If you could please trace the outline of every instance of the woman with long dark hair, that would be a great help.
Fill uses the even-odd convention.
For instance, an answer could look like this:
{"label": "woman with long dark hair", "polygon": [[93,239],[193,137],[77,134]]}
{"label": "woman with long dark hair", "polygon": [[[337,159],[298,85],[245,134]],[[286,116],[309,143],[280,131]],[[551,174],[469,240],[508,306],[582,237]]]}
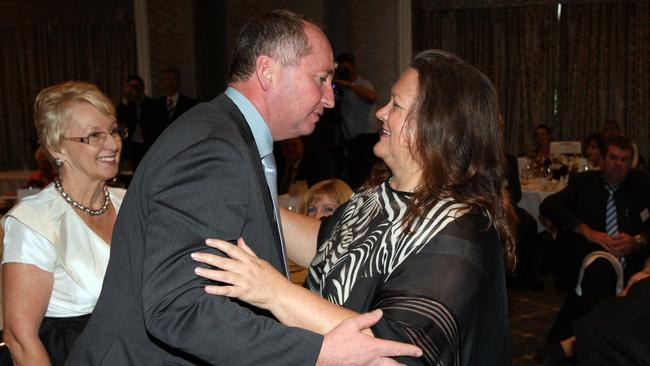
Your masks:
{"label": "woman with long dark hair", "polygon": [[424,355],[420,359],[404,358],[398,361],[409,364],[482,365],[506,365],[511,363],[510,340],[504,268],[514,265],[514,214],[503,185],[505,163],[496,94],[489,78],[451,53],[431,49],[419,54],[393,87],[390,102],[376,113],[383,125],[380,139],[373,151],[386,165],[385,173],[373,179],[326,221],[322,222],[284,211],[282,220],[289,256],[296,263],[310,266],[306,289],[292,284],[265,262],[257,258],[240,238],[237,246],[218,240],[208,240],[208,245],[218,248],[231,258],[205,254],[194,255],[195,260],[212,265],[220,269],[196,269],[199,275],[225,284],[205,287],[207,292],[217,295],[235,297],[271,311],[283,323],[324,333],[355,314],[381,308],[385,316],[367,332],[377,337],[410,342],[422,348]]}

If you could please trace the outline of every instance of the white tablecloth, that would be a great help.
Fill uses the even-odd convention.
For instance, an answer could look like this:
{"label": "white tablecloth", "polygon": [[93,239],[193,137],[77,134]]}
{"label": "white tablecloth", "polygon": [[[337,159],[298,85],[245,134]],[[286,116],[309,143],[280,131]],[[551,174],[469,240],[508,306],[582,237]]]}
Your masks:
{"label": "white tablecloth", "polygon": [[539,207],[541,203],[544,199],[552,194],[557,192],[564,188],[564,185],[560,183],[554,185],[544,186],[536,183],[526,185],[522,185],[522,195],[521,199],[518,203],[518,206],[527,211],[530,215],[534,217],[537,222],[538,233],[547,229],[540,220]]}

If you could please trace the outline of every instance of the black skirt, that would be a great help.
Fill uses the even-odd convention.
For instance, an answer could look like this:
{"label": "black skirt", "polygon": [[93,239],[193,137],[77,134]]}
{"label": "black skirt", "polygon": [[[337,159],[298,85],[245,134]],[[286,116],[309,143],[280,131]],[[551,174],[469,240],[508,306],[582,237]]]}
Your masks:
{"label": "black skirt", "polygon": [[39,330],[39,336],[47,351],[53,366],[59,365],[63,366],[76,340],[83,330],[90,318],[90,314],[81,316],[61,318],[57,318],[45,317]]}
{"label": "black skirt", "polygon": [[[90,317],[90,313],[82,316],[59,318],[45,317],[43,320],[39,330],[39,336],[48,354],[53,366],[63,366],[76,340],[85,327]],[[4,345],[0,350],[0,366],[8,366],[12,364],[8,348]]]}

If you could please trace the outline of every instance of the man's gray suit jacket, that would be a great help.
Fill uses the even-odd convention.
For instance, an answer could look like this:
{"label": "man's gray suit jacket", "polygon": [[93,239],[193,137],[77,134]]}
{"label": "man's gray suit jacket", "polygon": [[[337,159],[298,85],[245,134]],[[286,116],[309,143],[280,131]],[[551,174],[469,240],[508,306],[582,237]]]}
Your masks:
{"label": "man's gray suit jacket", "polygon": [[223,297],[206,294],[203,288],[209,281],[195,276],[194,269],[198,264],[189,257],[192,252],[218,252],[204,244],[206,237],[234,241],[241,236],[256,253],[281,271],[283,267],[279,236],[274,219],[272,202],[254,138],[243,116],[231,100],[223,94],[210,102],[200,104],[186,113],[167,129],[155,143],[142,161],[129,187],[114,228],[110,260],[99,301],[86,328],[76,343],[67,365],[176,365],[198,364],[231,365],[314,365],[324,337],[308,331],[279,324],[270,314],[245,304]]}

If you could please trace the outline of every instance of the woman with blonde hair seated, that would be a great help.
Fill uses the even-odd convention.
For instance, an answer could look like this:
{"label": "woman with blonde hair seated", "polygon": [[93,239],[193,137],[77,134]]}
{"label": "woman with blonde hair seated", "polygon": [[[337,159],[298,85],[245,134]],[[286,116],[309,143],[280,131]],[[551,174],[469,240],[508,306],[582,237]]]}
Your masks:
{"label": "woman with blonde hair seated", "polygon": [[24,199],[3,217],[1,222],[5,232],[2,270],[4,337],[15,365],[63,365],[74,342],[85,326],[100,294],[109,256],[112,231],[125,190],[107,187],[106,182],[117,175],[123,139],[127,136],[126,131],[118,126],[114,107],[111,101],[93,84],[71,81],[46,88],[37,95],[34,107],[34,120],[43,150],[58,170],[58,177],[38,194]]}
{"label": "woman with blonde hair seated", "polygon": [[349,200],[352,195],[352,190],[347,183],[339,179],[329,179],[318,182],[308,189],[301,200],[298,212],[304,215],[318,219],[324,217],[331,216],[338,207]]}

